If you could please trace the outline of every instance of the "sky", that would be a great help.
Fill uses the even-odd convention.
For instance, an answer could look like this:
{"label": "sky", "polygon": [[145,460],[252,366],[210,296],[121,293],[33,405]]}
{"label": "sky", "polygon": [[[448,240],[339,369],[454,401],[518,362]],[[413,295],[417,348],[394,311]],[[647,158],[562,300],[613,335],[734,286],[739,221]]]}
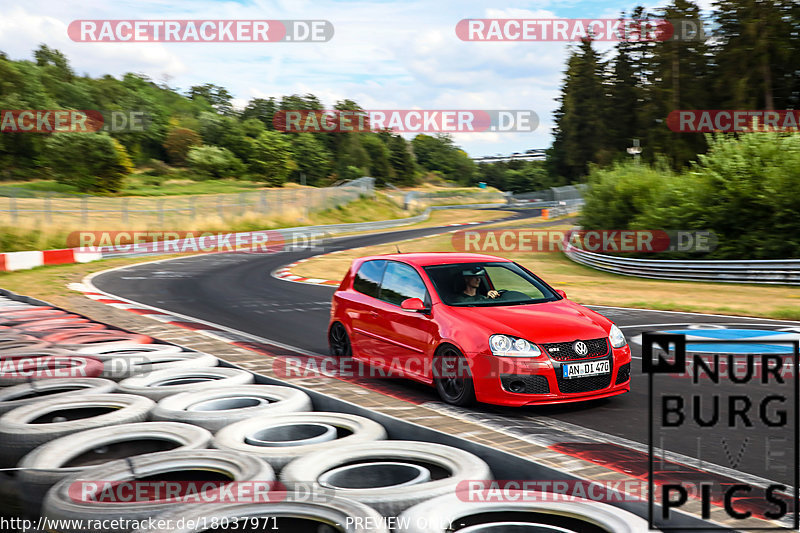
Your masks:
{"label": "sky", "polygon": [[[452,134],[455,142],[474,157],[549,147],[552,142],[553,115],[570,47],[575,43],[555,42],[461,42],[454,30],[459,20],[469,18],[614,18],[638,4],[615,0],[545,0],[496,2],[471,0],[402,0],[354,1],[330,0],[235,1],[129,0],[38,0],[31,2],[0,0],[0,49],[14,59],[31,59],[33,51],[42,43],[65,52],[76,74],[121,76],[127,72],[139,73],[184,92],[194,85],[211,83],[225,87],[234,95],[234,106],[243,107],[251,98],[313,93],[330,109],[337,100],[354,99],[362,108],[381,110],[409,109],[432,110],[440,109],[535,110],[540,123],[534,132],[507,133],[485,132]],[[202,20],[235,19],[252,20],[323,19],[331,22],[335,32],[331,41],[312,43],[92,43],[71,41],[66,30],[71,21],[84,20],[187,19]],[[638,2],[653,9],[667,1]],[[601,51],[611,51],[611,42],[598,45]],[[701,0],[700,6],[708,11],[711,0]]]}

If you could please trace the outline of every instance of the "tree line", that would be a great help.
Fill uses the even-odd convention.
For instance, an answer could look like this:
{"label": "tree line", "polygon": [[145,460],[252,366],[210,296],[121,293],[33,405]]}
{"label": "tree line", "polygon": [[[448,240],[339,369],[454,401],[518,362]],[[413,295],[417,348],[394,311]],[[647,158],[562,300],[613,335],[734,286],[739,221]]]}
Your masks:
{"label": "tree line", "polygon": [[[141,111],[147,116],[147,126],[139,131],[112,131],[92,133],[17,133],[0,135],[0,180],[54,178],[84,191],[112,193],[121,189],[124,178],[137,166],[146,167],[149,175],[177,175],[175,168],[189,168],[182,176],[197,179],[238,177],[279,187],[288,180],[318,186],[367,175],[376,178],[378,184],[413,185],[426,175],[469,186],[482,180],[478,167],[447,135],[418,135],[410,141],[390,131],[300,133],[276,131],[272,120],[278,110],[323,110],[323,103],[313,94],[284,96],[277,98],[252,98],[241,111],[232,106],[232,96],[226,88],[211,83],[192,87],[185,94],[163,83],[158,83],[140,74],[127,73],[120,79],[107,75],[97,78],[76,75],[63,52],[42,45],[35,51],[33,60],[13,60],[0,51],[0,110],[51,109]],[[333,106],[340,110],[361,110],[356,102],[342,99]]]}
{"label": "tree line", "polygon": [[636,138],[640,140],[642,161],[649,164],[661,159],[674,170],[685,168],[709,149],[704,134],[672,132],[667,126],[667,116],[671,111],[693,109],[777,110],[797,108],[800,102],[800,3],[795,0],[716,0],[711,18],[703,21],[698,5],[690,0],[674,0],[665,7],[649,11],[639,6],[621,17],[648,20],[691,20],[704,22],[709,31],[705,40],[619,41],[608,58],[598,52],[595,44],[588,39],[572,50],[568,60],[555,115],[554,142],[548,153],[549,172],[571,182],[581,180],[594,164],[603,168],[629,157],[626,150]]}

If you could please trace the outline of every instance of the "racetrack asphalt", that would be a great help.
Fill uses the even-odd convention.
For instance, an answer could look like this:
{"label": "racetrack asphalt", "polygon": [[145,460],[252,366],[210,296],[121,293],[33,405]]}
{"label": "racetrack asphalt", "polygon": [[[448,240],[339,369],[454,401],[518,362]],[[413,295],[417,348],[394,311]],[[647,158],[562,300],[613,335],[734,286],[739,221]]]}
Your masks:
{"label": "racetrack asphalt", "polygon": [[[433,227],[338,238],[325,245],[324,249],[290,251],[272,254],[210,254],[136,265],[99,274],[93,278],[94,285],[104,292],[169,311],[200,319],[318,354],[327,354],[326,332],[334,287],[289,282],[272,277],[271,272],[285,265],[321,253],[420,237],[450,231],[453,227]],[[631,393],[609,399],[558,406],[507,408],[483,405],[464,410],[464,415],[523,432],[542,433],[542,420],[557,430],[559,424],[605,438],[608,442],[645,448],[648,442],[648,378],[641,371],[641,347],[635,342],[631,342],[634,357]],[[721,432],[691,425],[656,433],[665,437],[655,445],[693,459],[692,465],[701,468],[714,465],[790,485],[794,482],[793,422],[797,416],[790,393],[787,406],[789,425],[767,434],[756,427],[737,426]],[[673,312],[588,306],[608,317],[622,328],[630,341],[645,331],[671,330],[690,328],[732,328],[800,331],[798,322]],[[700,387],[717,387],[723,407],[728,396],[746,394],[762,397],[765,387],[754,382],[746,385],[693,383],[690,378],[660,378],[657,395],[666,392],[683,396],[689,403]],[[404,380],[388,380],[390,387],[424,402],[439,402],[432,388]],[[513,216],[517,219],[529,218],[539,212],[520,210]],[[756,404],[751,411],[758,415]]]}

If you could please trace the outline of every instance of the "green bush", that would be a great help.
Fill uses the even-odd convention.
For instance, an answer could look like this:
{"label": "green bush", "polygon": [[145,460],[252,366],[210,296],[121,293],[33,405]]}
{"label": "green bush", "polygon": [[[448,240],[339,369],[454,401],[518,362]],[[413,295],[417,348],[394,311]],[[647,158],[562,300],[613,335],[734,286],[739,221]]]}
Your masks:
{"label": "green bush", "polygon": [[125,177],[130,174],[133,168],[131,161],[124,147],[117,141],[104,133],[57,133],[49,136],[45,142],[46,150],[43,159],[59,182],[65,184],[75,186],[80,192],[111,193],[121,191]]}
{"label": "green bush", "polygon": [[233,153],[226,149],[215,146],[201,146],[191,148],[187,156],[187,161],[190,167],[198,173],[198,179],[205,179],[229,177],[238,177],[242,174],[244,167],[242,163]]}
{"label": "green bush", "polygon": [[768,132],[758,132],[738,136],[726,135],[708,136],[709,152],[688,170],[678,175],[646,166],[621,165],[605,170],[595,170],[591,173],[581,223],[586,229],[628,229],[711,230],[716,234],[720,244],[708,257],[726,259],[777,259],[800,258],[800,225],[795,194],[800,188],[800,136]]}

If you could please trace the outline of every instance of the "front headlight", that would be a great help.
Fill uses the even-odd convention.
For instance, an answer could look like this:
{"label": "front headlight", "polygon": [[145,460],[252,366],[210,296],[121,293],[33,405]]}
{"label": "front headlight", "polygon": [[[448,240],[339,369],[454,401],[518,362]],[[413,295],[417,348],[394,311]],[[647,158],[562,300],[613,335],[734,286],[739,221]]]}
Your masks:
{"label": "front headlight", "polygon": [[537,357],[541,355],[541,351],[536,345],[525,339],[501,334],[490,335],[489,342],[492,354],[496,356],[517,357]]}
{"label": "front headlight", "polygon": [[627,344],[625,337],[620,328],[613,324],[612,325],[609,334],[609,340],[613,348],[621,348]]}

